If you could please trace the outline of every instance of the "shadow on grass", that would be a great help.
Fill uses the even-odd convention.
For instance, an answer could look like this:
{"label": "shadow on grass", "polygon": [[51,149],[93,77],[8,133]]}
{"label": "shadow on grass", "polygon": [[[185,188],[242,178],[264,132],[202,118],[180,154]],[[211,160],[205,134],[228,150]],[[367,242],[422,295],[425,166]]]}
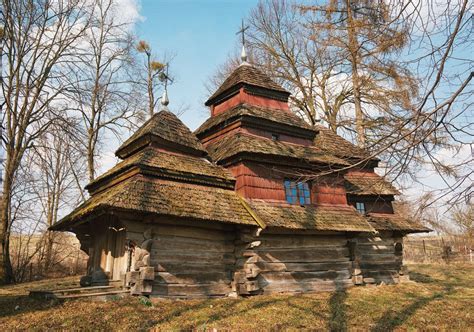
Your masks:
{"label": "shadow on grass", "polygon": [[327,326],[330,331],[347,331],[347,317],[346,313],[347,309],[345,302],[347,298],[347,293],[344,289],[333,293],[329,301],[330,311],[331,316]]}
{"label": "shadow on grass", "polygon": [[397,327],[401,325],[417,312],[416,311],[424,307],[433,301],[441,299],[449,295],[452,295],[455,291],[454,287],[462,282],[462,279],[448,271],[443,271],[444,276],[450,279],[446,280],[436,279],[428,275],[416,272],[409,272],[410,279],[415,282],[435,284],[442,287],[443,290],[428,297],[418,297],[413,303],[399,311],[386,311],[376,324],[376,326],[370,331],[392,331]]}
{"label": "shadow on grass", "polygon": [[411,281],[422,283],[435,283],[439,282],[438,280],[434,279],[430,276],[426,274],[421,273],[412,271],[409,272],[409,277]]}
{"label": "shadow on grass", "polygon": [[30,312],[33,312],[45,310],[61,305],[61,302],[57,300],[40,300],[32,298],[27,295],[22,295],[20,296],[0,296],[0,318],[13,316]]}
{"label": "shadow on grass", "polygon": [[429,297],[423,297],[419,298],[414,302],[402,310],[400,311],[388,311],[380,318],[375,327],[370,330],[373,331],[393,331],[397,327],[401,325],[412,316],[420,309],[435,300],[441,299],[449,293],[447,291],[442,293],[437,293]]}

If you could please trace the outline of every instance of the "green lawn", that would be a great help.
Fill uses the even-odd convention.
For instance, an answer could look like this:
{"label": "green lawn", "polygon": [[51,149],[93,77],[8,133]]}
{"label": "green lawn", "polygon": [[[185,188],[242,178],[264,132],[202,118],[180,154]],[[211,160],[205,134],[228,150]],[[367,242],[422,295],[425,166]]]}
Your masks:
{"label": "green lawn", "polygon": [[398,330],[436,330],[463,331],[474,330],[474,265],[411,265],[410,270],[411,282],[398,285],[362,287],[355,287],[343,292],[297,295],[261,296],[237,299],[192,300],[173,301],[169,300],[153,300],[151,305],[141,298],[131,297],[105,302],[93,302],[85,300],[73,300],[62,302],[33,300],[27,297],[27,289],[51,287],[64,287],[78,281],[72,278],[31,283],[0,288],[0,326],[4,329],[94,329],[147,330],[153,328],[160,330],[203,330],[215,328],[219,330],[298,330],[302,329],[363,330],[383,331]]}

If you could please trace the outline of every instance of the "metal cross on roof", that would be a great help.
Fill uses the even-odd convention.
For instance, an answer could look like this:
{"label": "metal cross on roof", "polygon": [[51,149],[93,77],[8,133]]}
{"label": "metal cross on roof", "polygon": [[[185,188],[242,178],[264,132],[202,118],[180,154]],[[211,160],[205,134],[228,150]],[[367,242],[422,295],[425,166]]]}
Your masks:
{"label": "metal cross on roof", "polygon": [[245,31],[250,28],[249,27],[244,25],[244,21],[242,18],[241,28],[236,34],[236,35],[241,34],[242,36],[242,49],[241,58],[244,63],[247,59],[247,57],[245,49]]}

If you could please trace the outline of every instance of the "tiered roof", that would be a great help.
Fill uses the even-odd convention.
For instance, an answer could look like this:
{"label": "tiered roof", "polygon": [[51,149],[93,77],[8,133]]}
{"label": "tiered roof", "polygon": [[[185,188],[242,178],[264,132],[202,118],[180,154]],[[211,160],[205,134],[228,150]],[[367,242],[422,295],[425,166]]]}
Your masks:
{"label": "tiered roof", "polygon": [[[229,135],[207,145],[208,152],[213,159],[217,162],[225,164],[226,161],[237,156],[248,155],[250,154],[259,158],[270,157],[270,160],[276,162],[274,157],[278,157],[285,158],[289,161],[297,162],[300,167],[311,167],[315,164],[330,166],[331,165],[340,165],[338,166],[350,165],[345,161],[337,157],[320,152],[310,146],[297,145],[280,141],[275,141],[257,136],[243,133],[239,133],[234,135]],[[281,158],[278,162],[285,162]]]}
{"label": "tiered roof", "polygon": [[142,175],[137,175],[94,195],[50,229],[55,230],[66,230],[78,221],[87,217],[95,217],[111,211],[126,211],[138,213],[150,213],[158,215],[165,215],[195,219],[207,221],[257,226],[255,221],[242,204],[240,200],[233,190],[204,186],[196,186],[174,181],[165,181]]}
{"label": "tiered roof", "polygon": [[292,112],[288,112],[246,104],[240,104],[224,112],[209,118],[194,132],[198,138],[202,138],[216,131],[239,121],[246,124],[257,123],[259,127],[273,128],[273,129],[289,131],[296,136],[312,139],[316,136],[317,131],[299,117]]}
{"label": "tiered roof", "polygon": [[257,225],[234,190],[235,180],[225,169],[212,163],[207,157],[207,153],[199,141],[183,123],[173,114],[167,111],[160,111],[149,120],[117,150],[117,155],[126,159],[88,185],[91,197],[50,229],[57,230],[67,230],[79,221],[113,211],[126,211],[140,213],[148,213],[234,224]]}
{"label": "tiered roof", "polygon": [[248,92],[259,95],[270,96],[276,99],[287,101],[290,93],[273,81],[265,74],[260,70],[254,66],[247,63],[243,63],[238,67],[237,67],[216,91],[206,102],[205,105],[209,106],[222,99],[227,98],[237,92],[243,86]]}
{"label": "tiered roof", "polygon": [[164,147],[191,155],[202,156],[206,156],[207,152],[195,135],[193,135],[189,128],[182,123],[174,114],[168,111],[161,111],[154,115],[147,121],[128,139],[122,144],[116,152],[116,155],[122,159],[124,159],[143,147],[155,144]]}

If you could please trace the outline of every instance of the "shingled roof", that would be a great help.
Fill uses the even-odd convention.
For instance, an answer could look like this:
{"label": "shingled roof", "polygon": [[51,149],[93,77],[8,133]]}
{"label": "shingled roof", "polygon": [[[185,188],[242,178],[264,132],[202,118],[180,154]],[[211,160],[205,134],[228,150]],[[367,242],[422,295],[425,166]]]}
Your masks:
{"label": "shingled roof", "polygon": [[140,149],[154,142],[159,145],[166,146],[171,146],[189,154],[200,156],[206,156],[207,152],[195,135],[190,130],[190,129],[179,120],[176,115],[168,111],[160,111],[154,115],[147,121],[128,139],[122,144],[116,152],[117,156],[123,159]]}
{"label": "shingled roof", "polygon": [[152,147],[147,147],[117,164],[111,169],[97,178],[85,187],[92,192],[99,189],[102,185],[135,167],[161,177],[176,179],[185,177],[189,182],[206,183],[233,188],[234,184],[234,179],[230,173],[225,169],[217,165],[202,157],[191,156],[167,153],[158,150]]}
{"label": "shingled roof", "polygon": [[400,193],[393,185],[375,173],[371,172],[363,172],[351,171],[344,175],[345,180],[345,184],[346,190],[348,194],[361,195],[399,195]]}
{"label": "shingled roof", "polygon": [[205,186],[193,185],[156,179],[140,175],[136,175],[93,196],[51,228],[51,230],[66,230],[76,222],[96,212],[114,210],[125,211],[134,211],[138,213],[149,213],[196,219],[208,221],[257,226],[256,222],[244,207],[236,193],[232,190]]}
{"label": "shingled roof", "polygon": [[326,231],[363,232],[375,232],[374,228],[370,226],[366,219],[362,216],[351,206],[328,206],[321,205],[317,207],[292,205],[285,203],[279,203],[269,202],[262,200],[254,199],[247,202],[267,226],[294,229],[306,229]]}
{"label": "shingled roof", "polygon": [[[314,144],[317,149],[323,152],[347,159],[362,159],[369,158],[370,156],[369,152],[356,146],[347,140],[333,132],[333,131],[327,128],[320,125],[315,126],[315,128],[318,132],[314,140]],[[375,160],[379,159],[373,158]]]}
{"label": "shingled roof", "polygon": [[384,213],[369,213],[367,217],[371,225],[378,231],[398,231],[414,233],[417,232],[430,232],[430,229],[414,221],[407,218],[402,217],[400,214],[396,212],[392,214]]}
{"label": "shingled roof", "polygon": [[302,119],[292,112],[266,108],[245,104],[241,104],[215,116],[211,117],[202,124],[194,133],[200,138],[204,137],[206,133],[211,132],[219,127],[226,126],[236,121],[246,118],[254,118],[258,120],[260,126],[266,123],[287,127],[294,128],[295,132],[301,135],[310,136],[312,140],[316,134],[316,131]]}
{"label": "shingled roof", "polygon": [[208,152],[215,162],[219,162],[242,153],[251,153],[253,154],[285,157],[300,161],[305,161],[308,165],[311,163],[321,163],[331,165],[349,165],[347,162],[335,156],[320,152],[312,147],[292,144],[280,141],[275,141],[257,136],[241,133],[233,135],[229,135],[207,145]]}
{"label": "shingled roof", "polygon": [[221,95],[226,95],[230,91],[235,89],[236,90],[243,86],[251,86],[273,91],[282,96],[283,99],[287,99],[290,93],[273,81],[265,74],[260,70],[254,66],[248,63],[243,63],[235,69],[211,97],[206,101],[205,105],[208,106],[212,105]]}

